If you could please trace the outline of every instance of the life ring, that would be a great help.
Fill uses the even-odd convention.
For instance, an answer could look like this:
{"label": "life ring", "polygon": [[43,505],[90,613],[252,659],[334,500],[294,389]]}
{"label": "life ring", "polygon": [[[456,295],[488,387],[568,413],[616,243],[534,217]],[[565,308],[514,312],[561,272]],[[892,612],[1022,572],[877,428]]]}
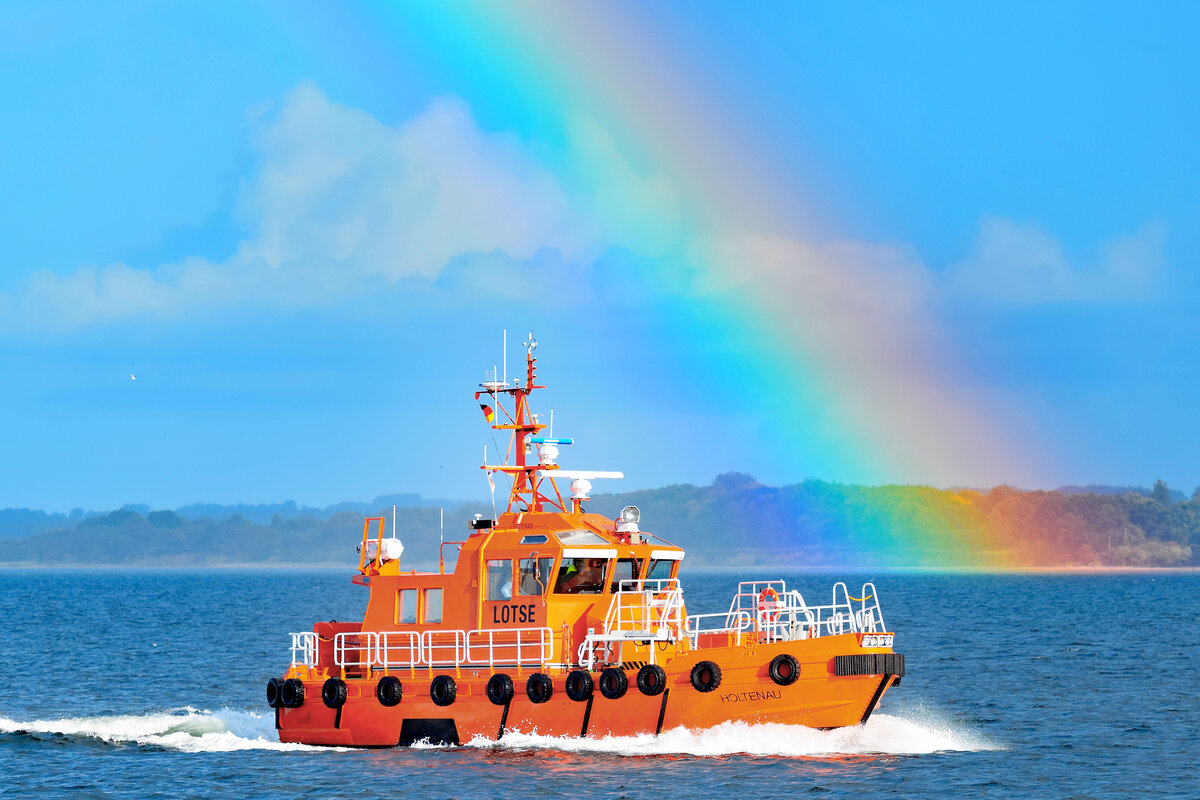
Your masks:
{"label": "life ring", "polygon": [[339,708],[345,704],[347,697],[347,687],[345,682],[341,678],[331,677],[325,681],[322,687],[322,701],[328,708],[335,709]]}
{"label": "life ring", "polygon": [[457,689],[455,681],[453,677],[446,675],[438,675],[432,681],[430,685],[430,696],[434,703],[439,706],[449,706],[455,701]]}
{"label": "life ring", "polygon": [[284,681],[276,677],[269,680],[266,689],[267,702],[270,707],[275,708],[279,708],[283,706],[282,697],[282,686]]}
{"label": "life ring", "polygon": [[796,658],[789,654],[779,654],[772,659],[768,667],[768,673],[774,683],[781,686],[790,685],[798,679],[800,670],[799,664]]}
{"label": "life ring", "polygon": [[626,693],[628,686],[628,679],[624,671],[615,667],[610,667],[603,670],[598,681],[600,692],[606,699],[619,699]]}
{"label": "life ring", "polygon": [[305,690],[303,682],[298,679],[292,678],[284,681],[280,693],[280,698],[283,706],[287,708],[298,708],[303,704],[305,695]]}
{"label": "life ring", "polygon": [[529,676],[526,687],[526,694],[533,703],[538,704],[547,702],[551,697],[553,693],[553,684],[550,676],[544,673],[535,673]]}
{"label": "life ring", "polygon": [[778,621],[780,614],[778,607],[780,598],[778,593],[772,586],[767,586],[758,594],[757,607],[760,618],[768,624],[773,624]]}
{"label": "life ring", "polygon": [[493,675],[489,680],[486,688],[488,699],[495,705],[504,705],[510,702],[514,695],[514,685],[512,680],[507,674],[499,673]]}
{"label": "life ring", "polygon": [[649,696],[655,696],[660,694],[665,690],[667,681],[666,673],[661,666],[650,664],[642,667],[637,674],[636,683],[642,694]]}
{"label": "life ring", "polygon": [[691,671],[690,677],[691,683],[696,690],[703,693],[711,692],[720,685],[722,676],[721,670],[717,664],[711,661],[704,660],[697,663]]}
{"label": "life ring", "polygon": [[397,705],[401,702],[403,694],[403,686],[400,680],[394,676],[384,676],[379,681],[376,688],[376,696],[381,705],[388,707],[393,707]]}
{"label": "life ring", "polygon": [[579,702],[587,700],[593,694],[593,680],[589,672],[577,669],[570,672],[567,677],[565,684],[566,693],[571,700]]}

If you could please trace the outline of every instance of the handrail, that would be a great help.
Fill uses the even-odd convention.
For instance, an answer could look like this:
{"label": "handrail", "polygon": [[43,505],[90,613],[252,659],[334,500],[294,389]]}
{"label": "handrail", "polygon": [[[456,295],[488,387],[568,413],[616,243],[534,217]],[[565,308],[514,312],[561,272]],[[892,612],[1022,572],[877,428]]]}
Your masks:
{"label": "handrail", "polygon": [[[445,574],[444,553],[444,546],[453,544],[458,545],[461,552],[461,546],[467,543],[465,541],[445,541],[441,543],[439,550],[439,570],[441,574]],[[456,560],[455,566],[456,570],[458,565]]]}
{"label": "handrail", "polygon": [[[414,667],[422,663],[422,655],[421,634],[417,631],[387,631],[379,633],[379,639],[376,662],[386,670],[390,669],[394,666],[403,666]],[[391,656],[394,651],[401,656],[406,650],[408,657],[407,661],[397,660],[393,661]],[[391,643],[393,637],[405,643],[395,645]]]}
{"label": "handrail", "polygon": [[[576,654],[572,650],[569,627],[560,635],[550,628],[488,628],[465,630],[342,631],[333,636],[333,662],[340,667],[394,668],[502,664],[550,664],[560,646],[559,660],[565,664],[573,657],[591,669],[602,649],[604,663],[622,662],[625,643],[674,642],[686,637],[696,648],[701,634],[729,633],[740,646],[744,635],[755,630],[758,642],[784,641],[848,634],[885,633],[886,629],[875,585],[865,582],[860,597],[851,597],[844,582],[834,583],[829,605],[808,605],[798,590],[788,590],[783,580],[740,582],[727,612],[685,615],[682,592],[677,579],[619,580],[599,632],[589,629]],[[321,638],[314,632],[291,633],[292,667],[319,667]],[[760,608],[760,594],[769,587],[776,593],[768,598],[771,605]],[[651,648],[648,655],[653,663],[656,648]]]}
{"label": "handrail", "polygon": [[291,649],[291,666],[295,667],[301,665],[309,667],[316,667],[318,659],[318,635],[310,630],[305,632],[294,632],[289,634],[292,640]]}
{"label": "handrail", "polygon": [[[733,645],[741,646],[742,634],[754,629],[754,619],[746,612],[740,611],[733,614],[726,612],[719,612],[689,615],[684,619],[684,632],[694,648],[698,646],[699,635],[727,633],[734,637]],[[724,624],[717,627],[703,628],[703,620],[721,618]]]}
{"label": "handrail", "polygon": [[[422,659],[424,664],[428,666],[455,666],[460,665],[466,661],[465,649],[466,637],[466,632],[462,630],[430,630],[424,632],[421,637]],[[453,654],[451,658],[435,658],[433,654],[450,649]],[[450,638],[450,643],[436,644],[435,638]]]}
{"label": "handrail", "polygon": [[[519,665],[528,663],[545,664],[550,661],[553,649],[553,631],[549,628],[477,629],[466,632],[465,663],[478,664],[514,663]],[[523,647],[527,649],[537,647],[536,658],[526,658],[523,654]],[[472,656],[476,650],[486,650],[486,658]],[[502,635],[515,636],[515,641],[496,641],[498,637],[502,639],[507,637]],[[513,658],[504,657],[504,652],[511,652],[515,647],[515,653]],[[536,640],[525,638],[526,633],[538,635]],[[486,638],[486,643],[472,643],[473,636],[476,640]],[[498,647],[501,655],[497,657]]]}
{"label": "handrail", "polygon": [[[382,517],[366,517],[364,521],[362,540],[360,547],[360,558],[359,571],[365,574],[367,565],[370,561],[379,560],[382,549],[382,541],[386,520]],[[370,538],[370,529],[372,521],[379,523],[376,539],[376,546],[375,557],[368,558],[368,542]]]}
{"label": "handrail", "polygon": [[[344,632],[334,635],[334,656],[335,664],[344,667],[368,667],[375,663],[378,657],[378,632],[372,631]],[[352,661],[346,657],[351,653],[355,653],[358,657]],[[361,660],[365,654],[367,660]]]}

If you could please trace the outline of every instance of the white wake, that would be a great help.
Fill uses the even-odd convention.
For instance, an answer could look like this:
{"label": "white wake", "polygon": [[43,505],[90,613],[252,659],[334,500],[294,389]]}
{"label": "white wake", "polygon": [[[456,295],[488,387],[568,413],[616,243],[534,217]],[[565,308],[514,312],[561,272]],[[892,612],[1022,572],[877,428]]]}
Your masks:
{"label": "white wake", "polygon": [[17,721],[0,715],[0,733],[22,733],[35,736],[57,736],[81,739],[91,739],[114,744],[130,743],[192,753],[249,750],[329,750],[298,744],[279,742],[274,726],[274,715],[231,710],[207,711],[186,707],[178,709],[135,715],[100,716],[28,721]]}
{"label": "white wake", "polygon": [[[549,736],[508,731],[500,741],[477,739],[468,743],[469,747],[522,751],[549,749],[572,753],[635,756],[673,755],[718,756],[737,754],[778,757],[819,757],[884,754],[913,755],[941,752],[998,750],[1003,747],[962,725],[929,718],[915,719],[875,713],[866,725],[823,731],[794,725],[729,722],[704,730],[673,729],[656,736],[650,734],[589,739]],[[230,710],[212,712],[189,707],[137,715],[119,715],[20,721],[0,716],[0,734],[20,734],[96,740],[114,744],[135,744],[191,753],[249,750],[318,750],[327,752],[346,748],[315,747],[278,741],[273,714]],[[442,747],[423,745],[434,750]]]}
{"label": "white wake", "polygon": [[587,739],[507,732],[499,742],[480,740],[469,742],[472,747],[524,750],[547,748],[570,752],[635,756],[668,755],[719,756],[737,754],[780,757],[816,757],[879,754],[912,755],[940,752],[995,750],[1004,748],[962,725],[929,719],[915,720],[877,713],[864,725],[825,731],[787,724],[729,722],[704,730],[694,731],[683,728],[668,730],[657,736],[651,734]]}

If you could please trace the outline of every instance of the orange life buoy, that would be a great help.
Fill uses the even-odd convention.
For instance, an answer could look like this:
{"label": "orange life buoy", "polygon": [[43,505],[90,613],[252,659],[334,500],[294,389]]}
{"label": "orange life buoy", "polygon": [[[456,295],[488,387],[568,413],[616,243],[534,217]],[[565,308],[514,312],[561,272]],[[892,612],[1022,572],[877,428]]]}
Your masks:
{"label": "orange life buoy", "polygon": [[768,586],[761,591],[758,597],[757,608],[761,619],[769,624],[773,624],[778,621],[780,614],[778,607],[779,601],[779,596],[776,590],[772,587]]}

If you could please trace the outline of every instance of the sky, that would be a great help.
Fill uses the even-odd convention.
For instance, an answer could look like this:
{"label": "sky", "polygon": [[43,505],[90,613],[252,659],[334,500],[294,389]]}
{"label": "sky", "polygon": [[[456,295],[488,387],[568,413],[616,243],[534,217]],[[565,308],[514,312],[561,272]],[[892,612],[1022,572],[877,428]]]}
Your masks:
{"label": "sky", "polygon": [[57,510],[294,500],[313,506],[395,492],[483,500],[482,447],[498,448],[471,395],[508,343],[510,375],[532,330],[545,389],[534,403],[577,443],[562,453],[564,467],[625,471],[597,491],[652,488],[740,470],[775,486],[811,478],[863,484],[1046,488],[1069,484],[1149,485],[1159,477],[1189,493],[1200,481],[1200,277],[1199,73],[1192,40],[1200,9],[1185,3],[938,4],[549,2],[425,4],[48,2],[0,6],[0,506]]}

